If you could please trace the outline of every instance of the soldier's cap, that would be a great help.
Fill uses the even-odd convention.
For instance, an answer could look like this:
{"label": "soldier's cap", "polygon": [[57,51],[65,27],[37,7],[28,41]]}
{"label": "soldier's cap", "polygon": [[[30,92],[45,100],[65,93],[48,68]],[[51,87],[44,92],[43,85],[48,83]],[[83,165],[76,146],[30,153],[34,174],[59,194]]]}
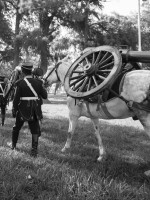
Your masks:
{"label": "soldier's cap", "polygon": [[31,62],[24,62],[21,67],[24,69],[28,70],[32,70],[33,66],[33,63]]}

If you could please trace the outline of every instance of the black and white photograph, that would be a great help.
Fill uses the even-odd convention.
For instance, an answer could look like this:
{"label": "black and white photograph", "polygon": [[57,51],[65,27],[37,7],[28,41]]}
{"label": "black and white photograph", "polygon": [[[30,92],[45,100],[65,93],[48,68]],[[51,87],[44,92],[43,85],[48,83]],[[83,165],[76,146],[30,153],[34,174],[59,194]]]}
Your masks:
{"label": "black and white photograph", "polygon": [[150,0],[0,0],[0,200],[150,200]]}

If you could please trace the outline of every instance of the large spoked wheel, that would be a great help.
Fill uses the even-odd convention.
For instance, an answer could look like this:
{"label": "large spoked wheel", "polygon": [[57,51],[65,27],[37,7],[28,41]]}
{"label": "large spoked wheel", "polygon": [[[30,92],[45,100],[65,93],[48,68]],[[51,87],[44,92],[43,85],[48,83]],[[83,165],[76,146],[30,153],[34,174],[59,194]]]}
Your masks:
{"label": "large spoked wheel", "polygon": [[99,46],[101,47],[92,48],[79,57],[71,66],[68,71],[65,78],[65,84],[64,82],[65,89],[68,95],[75,98],[88,98],[96,95],[101,92],[104,88],[108,87],[116,77],[119,72],[121,68],[122,62],[121,54],[119,53],[118,49],[115,48],[110,46]]}

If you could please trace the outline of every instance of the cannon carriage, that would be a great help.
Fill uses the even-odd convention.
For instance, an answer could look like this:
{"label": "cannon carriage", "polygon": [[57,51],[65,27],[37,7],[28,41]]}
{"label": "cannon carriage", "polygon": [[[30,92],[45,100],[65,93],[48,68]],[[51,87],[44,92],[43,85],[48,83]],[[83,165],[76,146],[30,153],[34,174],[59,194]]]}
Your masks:
{"label": "cannon carriage", "polygon": [[[150,52],[148,51],[138,52],[140,51],[133,51],[122,49],[117,49],[116,47],[106,46],[101,46],[99,47],[90,48],[86,51],[78,58],[74,62],[70,67],[67,73],[65,78],[65,82],[64,86],[67,94],[74,98],[82,99],[91,100],[98,96],[100,94],[109,89],[109,91],[113,92],[112,87],[114,87],[115,83],[118,85],[126,72],[133,70],[137,70],[141,69],[141,65],[138,63],[150,63]],[[107,94],[108,97],[108,91]]]}

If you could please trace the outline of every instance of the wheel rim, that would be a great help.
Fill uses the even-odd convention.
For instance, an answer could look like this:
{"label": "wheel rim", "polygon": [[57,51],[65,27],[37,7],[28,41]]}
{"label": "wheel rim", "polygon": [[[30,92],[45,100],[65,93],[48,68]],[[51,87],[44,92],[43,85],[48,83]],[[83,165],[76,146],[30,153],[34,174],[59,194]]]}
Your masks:
{"label": "wheel rim", "polygon": [[115,78],[119,72],[121,68],[122,63],[122,59],[118,49],[108,46],[103,46],[99,47],[93,48],[92,49],[86,52],[82,55],[72,64],[67,73],[65,79],[65,89],[68,95],[69,95],[75,98],[88,98],[99,93],[111,83]]}

